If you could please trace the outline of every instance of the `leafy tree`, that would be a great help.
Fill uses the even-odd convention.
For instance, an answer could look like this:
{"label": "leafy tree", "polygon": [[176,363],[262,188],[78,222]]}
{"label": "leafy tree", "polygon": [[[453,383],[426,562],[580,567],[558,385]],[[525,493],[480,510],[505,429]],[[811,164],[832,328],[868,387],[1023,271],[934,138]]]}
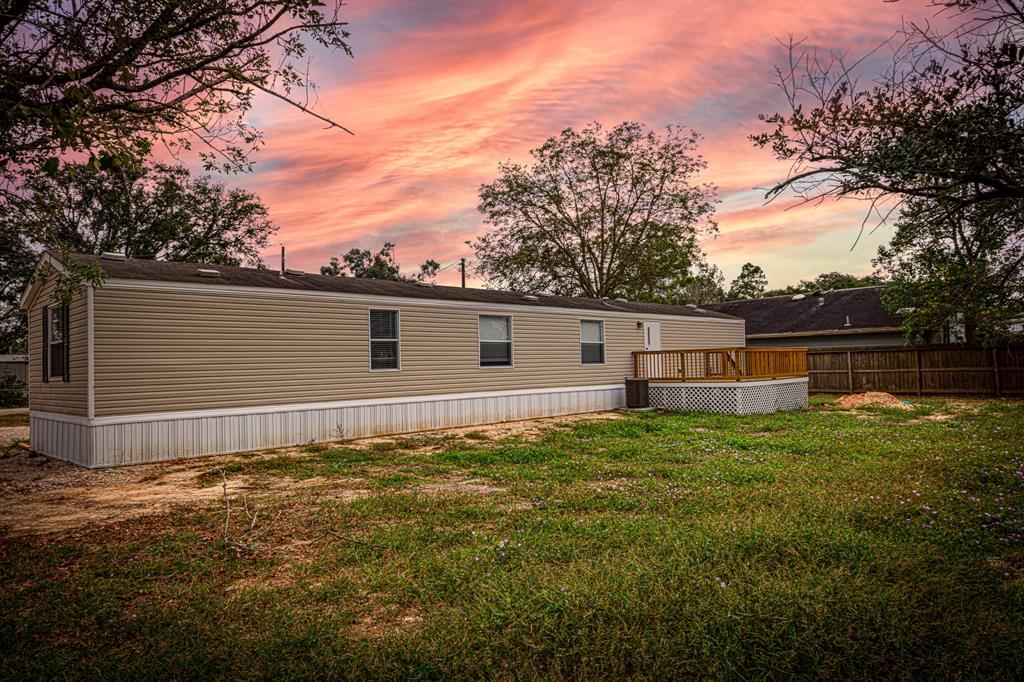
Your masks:
{"label": "leafy tree", "polygon": [[661,298],[657,302],[680,304],[690,303],[700,305],[721,301],[725,299],[724,283],[724,276],[718,267],[702,258],[695,263],[686,279],[668,296]]}
{"label": "leafy tree", "polygon": [[186,167],[156,164],[134,171],[96,173],[81,164],[68,164],[53,174],[37,173],[24,184],[29,196],[12,204],[15,210],[7,219],[15,221],[35,244],[48,248],[52,244],[61,244],[73,252],[96,253],[107,251],[123,252],[129,257],[224,264],[261,264],[260,254],[277,228],[270,220],[268,210],[253,193],[240,189],[232,189],[207,177],[192,178]]}
{"label": "leafy tree", "polygon": [[[9,198],[6,211],[0,213],[0,241],[2,245],[2,324],[0,330],[5,345],[24,338],[24,322],[17,310],[18,297],[28,281],[41,249],[83,253],[122,252],[131,257],[224,264],[261,264],[260,252],[277,228],[269,218],[268,211],[256,195],[241,189],[231,189],[206,177],[192,178],[185,167],[157,164],[134,170],[96,172],[83,164],[67,164],[52,173],[37,172],[26,177],[22,196]],[[79,270],[58,285],[71,288],[83,280],[98,281],[98,275],[78,260],[66,259],[64,266]]]}
{"label": "leafy tree", "polygon": [[437,261],[432,259],[428,259],[420,265],[419,271],[415,277],[416,281],[433,281],[441,268],[441,264]]}
{"label": "leafy tree", "polygon": [[18,306],[26,281],[38,259],[38,255],[23,244],[21,231],[10,220],[0,220],[0,352],[21,352],[25,351],[26,328],[23,316],[19,314]]}
{"label": "leafy tree", "polygon": [[762,268],[751,263],[747,263],[742,266],[740,274],[731,283],[727,296],[728,300],[748,299],[761,298],[764,294],[766,288],[767,280]]}
{"label": "leafy tree", "polygon": [[430,259],[421,264],[418,273],[411,277],[403,275],[394,253],[395,243],[385,242],[382,248],[376,253],[356,248],[351,249],[339,258],[332,257],[329,264],[320,268],[321,274],[335,276],[350,276],[358,278],[368,278],[398,281],[420,281],[433,280],[441,266],[437,261]]}
{"label": "leafy tree", "polygon": [[812,280],[800,280],[800,286],[806,291],[824,291],[882,285],[885,279],[877,274],[872,274],[860,276],[833,271],[826,273],[822,273]]}
{"label": "leafy tree", "polygon": [[173,152],[198,144],[209,168],[244,169],[263,135],[244,120],[258,92],[272,96],[339,129],[343,126],[311,110],[309,103],[315,86],[307,76],[308,46],[316,45],[350,54],[345,26],[339,17],[340,1],[327,8],[320,0],[91,0],[76,2],[51,0],[11,0],[0,8],[0,174],[9,179],[25,168],[44,166],[54,172],[63,158],[86,156],[94,169],[130,164],[145,155],[154,140],[164,144]]}
{"label": "leafy tree", "polygon": [[949,323],[963,323],[969,339],[994,340],[1022,306],[1019,277],[1024,186],[1024,7],[1019,0],[941,0],[932,3],[938,12],[953,13],[954,28],[942,34],[930,25],[905,24],[883,49],[892,49],[892,65],[866,89],[857,82],[869,59],[848,62],[842,55],[824,55],[791,43],[789,64],[777,72],[790,112],[761,117],[770,124],[770,131],[752,136],[755,143],[791,163],[791,175],[768,192],[771,198],[789,189],[809,200],[828,195],[867,197],[882,220],[898,214],[895,237],[875,261],[893,280],[882,296],[891,309],[914,309],[905,319],[908,334],[914,338]]}
{"label": "leafy tree", "polygon": [[1004,200],[964,205],[956,203],[940,212],[926,200],[916,199],[907,202],[896,226],[896,233],[891,243],[880,249],[875,264],[888,274],[892,281],[881,294],[888,309],[910,311],[904,317],[904,327],[910,339],[920,339],[929,331],[939,330],[949,324],[963,324],[968,342],[994,342],[1006,336],[1012,319],[1024,312],[1024,231],[1021,224],[1024,207],[1023,200]]}
{"label": "leafy tree", "polygon": [[[849,62],[842,54],[825,55],[791,42],[789,63],[778,70],[780,86],[786,96],[789,112],[761,116],[771,130],[751,136],[757,146],[771,149],[775,157],[791,164],[790,176],[767,192],[771,198],[788,189],[809,200],[825,196],[856,196],[883,202],[874,206],[883,219],[908,197],[933,200],[914,203],[914,212],[946,210],[938,202],[968,206],[976,203],[1024,198],[1024,66],[1024,6],[1017,0],[941,0],[933,3],[937,11],[957,13],[957,25],[950,33],[939,33],[929,25],[906,24],[883,49],[892,48],[892,65],[882,75],[872,74],[872,87],[862,87],[858,80],[870,59]],[[886,214],[880,207],[893,199]]]}
{"label": "leafy tree", "polygon": [[473,243],[478,271],[490,283],[505,289],[598,297],[625,296],[633,300],[655,300],[684,281],[698,257],[697,236],[713,233],[714,188],[695,179],[707,164],[696,152],[700,135],[682,127],[669,126],[662,135],[629,121],[606,131],[596,123],[581,130],[567,129],[532,151],[532,164],[502,163],[497,180],[481,186],[479,209],[493,229]]}
{"label": "leafy tree", "polygon": [[763,295],[764,297],[841,289],[875,286],[885,283],[885,279],[877,274],[873,274],[861,276],[833,271],[827,273],[823,273],[810,280],[802,280],[796,285],[790,285],[785,288],[765,291]]}

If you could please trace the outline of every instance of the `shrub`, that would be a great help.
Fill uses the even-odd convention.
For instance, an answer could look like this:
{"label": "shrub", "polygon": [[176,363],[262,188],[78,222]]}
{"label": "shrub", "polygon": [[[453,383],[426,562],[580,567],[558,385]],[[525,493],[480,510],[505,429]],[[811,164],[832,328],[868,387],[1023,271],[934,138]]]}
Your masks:
{"label": "shrub", "polygon": [[28,405],[28,396],[25,384],[12,375],[6,375],[0,378],[0,408],[4,408],[23,407]]}

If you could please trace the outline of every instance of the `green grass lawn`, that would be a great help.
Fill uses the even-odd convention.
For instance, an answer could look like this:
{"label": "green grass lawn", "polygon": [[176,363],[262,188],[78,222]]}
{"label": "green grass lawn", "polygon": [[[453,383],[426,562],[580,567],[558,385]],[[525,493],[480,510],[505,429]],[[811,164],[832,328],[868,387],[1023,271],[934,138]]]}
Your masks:
{"label": "green grass lawn", "polygon": [[[169,677],[491,677],[790,678],[1015,678],[1024,667],[1024,402],[919,400],[914,410],[840,411],[819,398],[810,411],[744,417],[691,414],[645,414],[572,425],[532,441],[488,439],[486,435],[402,437],[368,447],[312,446],[305,453],[235,460],[225,475],[250,478],[267,489],[249,500],[261,512],[255,531],[245,536],[239,502],[229,532],[252,546],[247,551],[223,543],[224,510],[212,502],[72,536],[0,540],[0,676]],[[207,485],[221,484],[216,462],[203,460]],[[295,493],[279,494],[282,479]]]}

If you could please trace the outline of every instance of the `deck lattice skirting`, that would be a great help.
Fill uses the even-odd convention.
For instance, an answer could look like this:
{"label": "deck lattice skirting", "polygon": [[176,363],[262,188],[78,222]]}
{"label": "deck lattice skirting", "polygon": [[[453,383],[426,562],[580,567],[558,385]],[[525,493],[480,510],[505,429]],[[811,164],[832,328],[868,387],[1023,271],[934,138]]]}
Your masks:
{"label": "deck lattice skirting", "polygon": [[30,412],[30,441],[35,451],[92,468],[151,462],[373,436],[601,411],[623,407],[626,395],[622,384],[568,388],[445,395],[332,403],[106,417],[91,419],[39,412]]}
{"label": "deck lattice skirting", "polygon": [[685,382],[665,382],[651,383],[649,389],[650,403],[652,407],[675,411],[691,411],[741,414],[770,413],[807,407],[808,401],[808,380],[805,376],[761,381]]}

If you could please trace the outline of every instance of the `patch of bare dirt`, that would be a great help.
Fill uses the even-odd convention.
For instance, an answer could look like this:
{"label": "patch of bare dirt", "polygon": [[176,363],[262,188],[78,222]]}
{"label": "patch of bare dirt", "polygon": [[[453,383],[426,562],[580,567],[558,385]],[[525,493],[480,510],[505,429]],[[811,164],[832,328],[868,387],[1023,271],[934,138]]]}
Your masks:
{"label": "patch of bare dirt", "polygon": [[843,409],[856,409],[868,407],[877,407],[909,410],[914,408],[912,406],[903,402],[891,394],[884,392],[867,392],[858,394],[844,395],[835,401],[835,405]]}
{"label": "patch of bare dirt", "polygon": [[560,416],[445,429],[408,434],[404,436],[386,436],[365,438],[346,442],[346,447],[359,448],[371,448],[377,444],[387,444],[405,449],[403,445],[411,445],[411,452],[427,452],[442,449],[445,441],[454,438],[464,438],[477,441],[498,440],[511,437],[520,437],[528,439],[538,438],[549,430],[567,430],[576,422],[623,419],[625,415],[611,411]]}
{"label": "patch of bare dirt", "polygon": [[398,629],[413,627],[423,622],[423,618],[417,610],[411,607],[401,608],[381,609],[362,616],[353,624],[352,628],[356,635],[368,638],[376,638]]}
{"label": "patch of bare dirt", "polygon": [[[67,532],[91,526],[105,526],[128,519],[168,512],[179,505],[200,507],[221,503],[224,492],[221,485],[208,485],[203,475],[244,458],[251,461],[253,456],[231,455],[116,468],[90,470],[23,450],[0,459],[0,496],[5,501],[0,507],[0,532],[12,536]],[[228,495],[234,497],[243,494],[260,497],[316,493],[320,497],[347,501],[371,494],[370,490],[350,487],[363,479],[317,478],[294,480],[289,478],[232,474],[227,479]]]}
{"label": "patch of bare dirt", "polygon": [[14,441],[27,441],[29,436],[29,426],[0,426],[0,445],[6,445]]}
{"label": "patch of bare dirt", "polygon": [[[64,533],[167,512],[178,506],[202,507],[221,503],[223,492],[221,485],[208,485],[208,474],[232,463],[286,456],[309,456],[306,445],[252,452],[115,468],[91,470],[23,450],[0,458],[0,535],[18,536],[52,533]],[[444,440],[459,437],[482,440],[511,437],[536,438],[553,429],[567,429],[575,422],[622,418],[621,413],[603,412],[441,430],[406,436],[368,438],[343,443],[348,448],[370,448],[388,443],[396,447],[425,445],[425,450],[445,447]],[[294,480],[280,475],[228,475],[228,495],[247,494],[251,498],[314,494],[319,499],[349,501],[377,493],[361,486],[364,479],[337,477]],[[506,490],[483,481],[468,479],[422,484],[418,489],[428,494],[498,494]],[[15,427],[18,434],[28,435],[26,427]]]}
{"label": "patch of bare dirt", "polygon": [[[221,502],[224,492],[222,487],[202,485],[200,481],[201,470],[170,470],[154,478],[149,467],[95,471],[83,470],[65,463],[46,460],[52,464],[37,465],[32,461],[22,471],[51,472],[52,478],[26,476],[19,481],[4,480],[1,488],[5,503],[0,511],[0,526],[10,535],[20,535],[70,531],[88,526],[107,525],[132,518],[166,512],[179,505],[200,506]],[[256,486],[253,477],[236,476],[228,478],[227,487],[229,496],[245,493],[271,494],[297,491],[324,482],[312,480],[296,481],[277,479],[268,486],[262,481]],[[13,469],[11,460],[23,459],[22,454],[4,459],[3,469],[6,473]]]}
{"label": "patch of bare dirt", "polygon": [[485,481],[472,479],[420,484],[417,488],[420,491],[429,494],[443,495],[454,494],[466,494],[489,495],[503,493],[507,489],[491,485]]}
{"label": "patch of bare dirt", "polygon": [[307,479],[317,484],[321,484],[325,486],[321,492],[319,497],[328,499],[346,502],[358,499],[372,495],[374,491],[363,488],[338,488],[331,484],[336,482],[338,479]]}
{"label": "patch of bare dirt", "polygon": [[930,422],[944,422],[953,419],[956,415],[938,412],[928,415],[926,415],[909,420],[904,423],[911,424],[918,424]]}

